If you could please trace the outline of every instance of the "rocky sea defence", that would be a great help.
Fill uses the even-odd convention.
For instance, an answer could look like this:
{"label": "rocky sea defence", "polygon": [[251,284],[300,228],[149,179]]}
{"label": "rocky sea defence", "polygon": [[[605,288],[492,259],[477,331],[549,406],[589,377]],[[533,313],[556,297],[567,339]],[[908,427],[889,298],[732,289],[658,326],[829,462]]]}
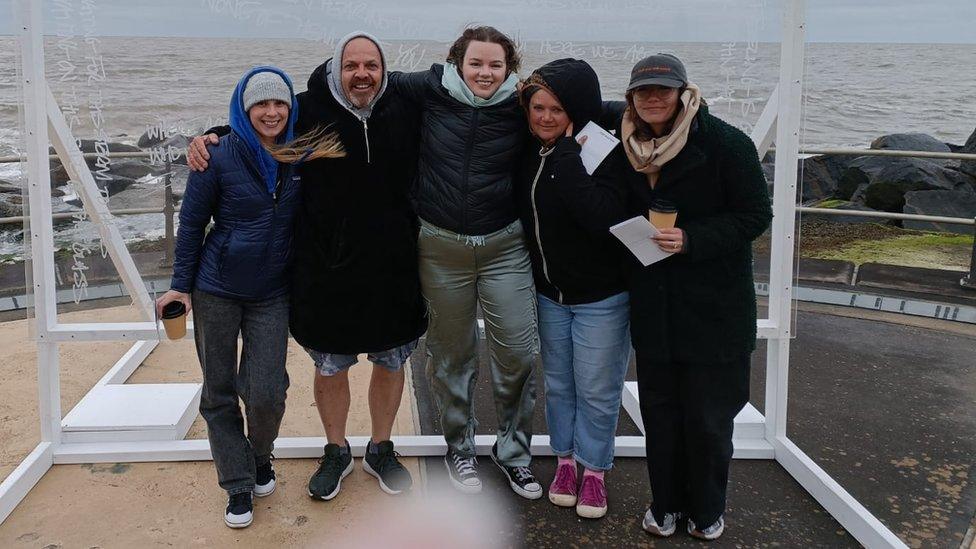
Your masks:
{"label": "rocky sea defence", "polygon": [[[976,215],[976,160],[955,160],[928,158],[824,154],[803,159],[798,168],[801,185],[798,198],[803,205],[865,211],[879,211],[974,219]],[[870,149],[976,154],[976,129],[963,145],[945,143],[925,133],[899,133],[880,136],[871,143]],[[973,234],[973,227],[957,224],[907,221],[891,222],[907,229]],[[853,216],[818,216],[838,222],[852,223],[865,222],[879,223],[879,219]],[[774,155],[768,155],[764,160],[764,169],[771,186]]]}

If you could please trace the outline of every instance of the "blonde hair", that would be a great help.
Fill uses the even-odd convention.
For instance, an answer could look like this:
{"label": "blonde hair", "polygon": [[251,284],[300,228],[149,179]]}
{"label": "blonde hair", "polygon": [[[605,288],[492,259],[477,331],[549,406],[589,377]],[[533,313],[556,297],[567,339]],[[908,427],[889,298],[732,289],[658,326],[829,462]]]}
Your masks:
{"label": "blonde hair", "polygon": [[287,143],[265,147],[274,159],[280,162],[292,164],[302,161],[308,161],[323,158],[339,158],[347,156],[337,132],[329,130],[329,126],[319,127],[300,136]]}

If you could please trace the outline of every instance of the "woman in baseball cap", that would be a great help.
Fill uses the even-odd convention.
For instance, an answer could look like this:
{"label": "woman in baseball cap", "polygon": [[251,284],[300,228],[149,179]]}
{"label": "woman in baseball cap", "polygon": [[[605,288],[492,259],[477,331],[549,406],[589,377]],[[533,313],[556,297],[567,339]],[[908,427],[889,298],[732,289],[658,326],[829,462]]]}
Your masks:
{"label": "woman in baseball cap", "polygon": [[635,349],[641,411],[645,427],[648,471],[654,499],[643,520],[643,528],[653,535],[672,536],[681,517],[688,517],[687,530],[694,538],[715,539],[722,535],[734,419],[749,399],[750,361],[756,338],[756,300],[753,282],[751,243],[768,228],[772,215],[766,183],[753,142],[747,135],[709,113],[698,87],[689,81],[684,64],[672,54],[657,54],[641,60],[633,68],[626,94],[626,108],[618,131],[629,163],[630,207],[641,216],[665,203],[670,216],[677,212],[675,227],[660,227],[654,242],[663,250],[675,255],[645,268],[636,263],[630,282],[632,343]]}

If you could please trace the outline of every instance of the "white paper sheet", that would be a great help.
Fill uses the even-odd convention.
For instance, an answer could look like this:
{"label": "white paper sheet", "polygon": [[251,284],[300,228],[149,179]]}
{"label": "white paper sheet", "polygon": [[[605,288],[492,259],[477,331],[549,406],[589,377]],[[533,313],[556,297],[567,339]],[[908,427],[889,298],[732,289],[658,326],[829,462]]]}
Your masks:
{"label": "white paper sheet", "polygon": [[594,171],[619,142],[619,140],[594,122],[590,121],[584,127],[577,135],[577,140],[583,136],[587,137],[586,141],[581,147],[580,155],[585,168],[588,174],[592,175]]}
{"label": "white paper sheet", "polygon": [[610,228],[610,232],[617,238],[635,255],[642,265],[647,266],[667,258],[674,254],[662,250],[651,238],[661,232],[645,218],[638,216],[617,224]]}

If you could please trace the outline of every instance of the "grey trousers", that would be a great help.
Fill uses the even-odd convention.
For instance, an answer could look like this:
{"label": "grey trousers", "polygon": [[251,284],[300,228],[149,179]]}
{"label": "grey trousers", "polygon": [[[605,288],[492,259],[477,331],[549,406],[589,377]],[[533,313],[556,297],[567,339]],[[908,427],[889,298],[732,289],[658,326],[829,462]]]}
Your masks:
{"label": "grey trousers", "polygon": [[422,222],[419,240],[419,265],[422,290],[429,306],[430,318],[427,334],[428,376],[432,393],[439,410],[442,429],[448,446],[461,456],[476,456],[474,436],[477,423],[471,406],[478,370],[476,309],[480,303],[484,319],[496,413],[498,418],[497,453],[500,462],[510,466],[526,466],[531,460],[530,449],[535,392],[532,369],[539,353],[534,286],[528,252],[524,244],[521,223],[516,221],[504,229],[485,236],[463,236]]}
{"label": "grey trousers", "polygon": [[[285,399],[289,381],[285,365],[288,336],[288,295],[255,302],[228,299],[195,290],[192,295],[195,343],[203,374],[203,384],[200,411],[207,424],[208,436],[220,487],[231,495],[253,490],[255,483],[255,468],[269,461],[285,409]],[[245,434],[239,399],[243,401],[246,412],[247,434]],[[243,340],[238,367],[238,335]]]}

